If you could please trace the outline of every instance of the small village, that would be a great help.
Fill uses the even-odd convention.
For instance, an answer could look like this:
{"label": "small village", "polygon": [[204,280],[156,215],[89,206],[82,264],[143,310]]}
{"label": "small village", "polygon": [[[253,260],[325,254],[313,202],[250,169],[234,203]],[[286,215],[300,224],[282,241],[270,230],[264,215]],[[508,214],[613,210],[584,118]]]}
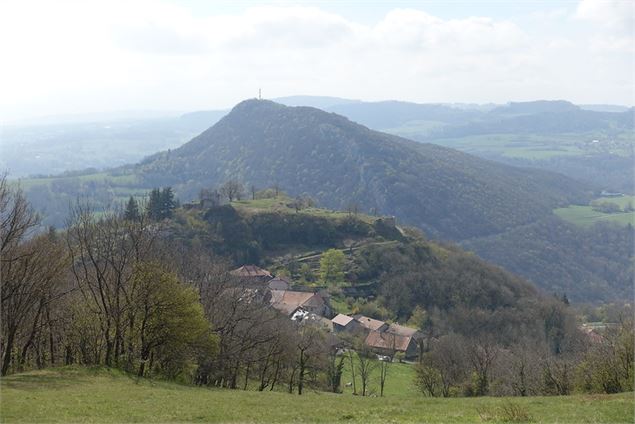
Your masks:
{"label": "small village", "polygon": [[316,291],[299,289],[290,279],[284,276],[275,276],[266,270],[254,265],[243,265],[229,273],[240,281],[246,291],[256,295],[263,301],[267,302],[276,310],[301,326],[307,325],[316,326],[329,332],[334,336],[335,344],[339,347],[345,348],[344,339],[352,337],[363,338],[365,347],[377,355],[379,360],[390,361],[397,359],[401,361],[411,361],[416,360],[424,335],[416,329],[393,323],[389,323],[359,314],[346,315],[334,312],[329,302],[330,296],[328,290],[322,289]]}

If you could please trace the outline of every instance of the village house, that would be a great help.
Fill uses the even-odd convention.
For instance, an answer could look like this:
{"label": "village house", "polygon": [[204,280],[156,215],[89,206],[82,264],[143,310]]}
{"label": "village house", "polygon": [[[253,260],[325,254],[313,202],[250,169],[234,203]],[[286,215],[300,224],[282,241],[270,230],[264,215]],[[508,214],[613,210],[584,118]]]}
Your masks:
{"label": "village house", "polygon": [[291,280],[287,277],[281,276],[277,276],[272,279],[268,281],[268,285],[269,289],[274,290],[288,290],[291,285]]}
{"label": "village house", "polygon": [[423,334],[418,330],[414,328],[403,326],[395,323],[391,323],[386,330],[386,332],[403,336],[407,337],[411,337],[415,339],[423,337]]}
{"label": "village house", "polygon": [[254,265],[244,265],[234,270],[230,271],[230,275],[237,277],[242,281],[246,283],[251,283],[255,284],[266,283],[273,279],[272,274],[268,271]]}
{"label": "village house", "polygon": [[270,302],[272,307],[284,314],[291,317],[298,309],[321,316],[329,316],[332,312],[327,300],[320,293],[292,291],[288,290],[271,290],[271,298]]}
{"label": "village house", "polygon": [[352,317],[364,328],[368,331],[376,331],[383,332],[388,328],[388,324],[382,321],[368,317],[363,315],[357,314]]}
{"label": "village house", "polygon": [[409,336],[404,336],[384,331],[370,331],[365,340],[365,345],[369,347],[374,352],[380,355],[384,355],[393,358],[396,353],[403,352],[406,359],[414,359],[417,355],[417,346],[413,337]]}
{"label": "village house", "polygon": [[302,308],[298,308],[291,317],[291,320],[297,322],[301,325],[309,325],[331,332],[332,330],[332,323],[329,319],[319,315],[307,311]]}
{"label": "village house", "polygon": [[422,339],[423,335],[416,329],[400,325],[395,323],[391,324],[359,314],[351,316],[339,314],[331,320],[334,333],[349,332],[365,332],[365,345],[377,354],[392,357],[399,352],[403,352],[406,359],[411,359],[416,357],[418,353],[418,341]]}
{"label": "village house", "polygon": [[357,320],[350,316],[342,314],[338,314],[331,320],[332,324],[333,331],[337,333],[340,332],[352,332],[359,331],[363,328]]}

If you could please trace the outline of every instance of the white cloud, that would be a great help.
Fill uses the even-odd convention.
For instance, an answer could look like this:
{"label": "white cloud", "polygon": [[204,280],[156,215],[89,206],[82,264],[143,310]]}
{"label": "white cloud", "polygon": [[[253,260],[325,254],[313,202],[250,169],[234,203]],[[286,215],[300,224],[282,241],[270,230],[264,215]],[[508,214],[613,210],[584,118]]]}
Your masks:
{"label": "white cloud", "polygon": [[589,42],[593,50],[597,52],[623,52],[627,54],[631,54],[635,53],[635,2],[628,0],[583,0],[579,3],[573,18],[588,23],[594,26],[593,34],[590,37]]}
{"label": "white cloud", "polygon": [[[260,86],[268,97],[307,93],[371,99],[393,98],[416,101],[466,101],[481,102],[547,98],[566,98],[582,102],[629,103],[633,93],[632,64],[617,53],[629,44],[629,32],[608,32],[611,27],[632,28],[632,16],[625,20],[619,4],[609,7],[583,1],[577,9],[575,21],[589,42],[579,43],[578,35],[537,33],[515,21],[481,17],[444,19],[416,9],[394,9],[374,23],[363,23],[314,7],[259,6],[247,8],[240,13],[196,15],[189,9],[169,2],[145,0],[100,2],[24,1],[2,4],[0,12],[0,52],[4,66],[0,67],[0,114],[29,115],[122,109],[192,109],[227,107],[244,98],[254,96]],[[594,31],[583,32],[588,23],[598,23],[602,38]],[[560,11],[550,18],[564,20]],[[594,83],[593,94],[587,88]]]}
{"label": "white cloud", "polygon": [[560,7],[555,9],[543,10],[538,10],[534,12],[530,13],[529,18],[539,21],[559,21],[565,18],[569,15],[569,11],[566,8]]}
{"label": "white cloud", "polygon": [[613,31],[628,33],[632,35],[634,27],[635,14],[635,3],[630,0],[581,0],[575,13],[574,17],[578,19],[585,20],[597,23],[604,27],[609,28]]}

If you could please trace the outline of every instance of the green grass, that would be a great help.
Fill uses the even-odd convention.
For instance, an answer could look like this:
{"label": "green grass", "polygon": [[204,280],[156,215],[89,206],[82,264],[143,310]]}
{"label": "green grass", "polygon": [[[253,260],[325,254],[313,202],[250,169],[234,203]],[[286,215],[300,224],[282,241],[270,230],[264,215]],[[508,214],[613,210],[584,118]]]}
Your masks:
{"label": "green grass", "polygon": [[550,136],[507,134],[486,134],[469,136],[459,138],[437,139],[434,143],[473,153],[486,152],[499,154],[507,157],[533,159],[537,160],[564,155],[575,155],[584,154],[585,150],[580,146],[580,135],[571,136],[561,135],[556,138]]}
{"label": "green grass", "polygon": [[51,186],[49,185],[54,181],[77,180],[82,182],[97,181],[108,181],[113,187],[120,186],[125,186],[119,189],[120,191],[124,191],[131,194],[142,189],[130,188],[127,187],[138,182],[137,177],[132,174],[114,176],[101,171],[100,173],[78,175],[35,178],[22,178],[12,181],[20,184],[20,187],[26,190],[34,186],[41,185]]}
{"label": "green grass", "polygon": [[345,300],[342,296],[331,296],[330,301],[331,306],[335,312],[343,314],[347,314],[352,312],[349,306]]}
{"label": "green grass", "polygon": [[[629,224],[635,225],[635,212],[605,213],[593,210],[591,206],[571,205],[571,206],[554,210],[554,213],[561,218],[566,220],[574,224],[582,226],[589,226],[599,222],[611,222],[626,226]],[[635,196],[624,196],[613,198],[600,198],[595,200],[609,202],[618,204],[622,208],[630,203],[635,204]]]}
{"label": "green grass", "polygon": [[596,199],[596,201],[601,202],[608,202],[613,203],[618,205],[622,208],[629,205],[629,204],[634,205],[635,205],[635,196],[623,196],[619,197],[603,197]]}
{"label": "green grass", "polygon": [[421,135],[427,135],[432,132],[441,129],[447,125],[439,121],[417,120],[413,120],[405,123],[398,127],[382,129],[381,131],[394,134],[405,138]]}
{"label": "green grass", "polygon": [[[571,156],[603,153],[627,157],[632,153],[633,135],[627,132],[621,133],[616,136],[598,132],[588,133],[566,133],[554,135],[525,134],[491,134],[473,135],[455,138],[445,138],[433,139],[434,143],[476,154],[488,153],[501,155],[512,158],[521,158],[533,160],[542,160],[557,156]],[[426,127],[417,132],[416,126],[405,126],[389,130],[388,132],[414,137],[418,134],[425,135],[429,131]],[[600,139],[600,143],[590,143],[595,139]]]}
{"label": "green grass", "polygon": [[[388,364],[388,369],[385,383],[384,396],[388,398],[397,397],[408,397],[412,399],[422,397],[413,383],[415,372],[412,364],[400,363],[395,362]],[[369,391],[371,395],[379,395],[380,390],[379,381],[379,361],[375,361],[375,370],[371,373],[371,377],[369,383]],[[348,395],[353,393],[353,387],[346,387],[346,383],[352,382],[352,375],[350,371],[350,364],[348,358],[346,358],[342,378],[343,394]],[[361,392],[359,377],[357,374],[357,392]]]}
{"label": "green grass", "polygon": [[554,397],[508,398],[457,398],[449,399],[427,398],[414,393],[390,394],[397,387],[397,379],[387,387],[385,398],[353,396],[347,393],[341,395],[310,391],[301,396],[275,392],[262,392],[200,388],[165,382],[134,378],[117,371],[98,369],[89,370],[73,367],[35,371],[3,378],[0,383],[1,393],[0,420],[7,423],[16,422],[239,422],[244,423],[267,422],[285,423],[298,422],[332,423],[339,422],[353,423],[452,422],[476,423],[483,422],[505,422],[497,412],[511,403],[526,413],[533,422],[584,423],[608,423],[633,422],[633,394]]}
{"label": "green grass", "polygon": [[[287,206],[294,200],[286,196],[280,194],[279,197],[262,199],[235,201],[230,204],[237,209],[247,213],[277,212],[282,213],[296,213],[309,215],[317,217],[336,219],[342,219],[349,216],[349,212],[339,211],[335,211],[314,207],[302,209],[297,212],[294,208]],[[378,218],[359,213],[354,216],[364,222],[371,224]]]}

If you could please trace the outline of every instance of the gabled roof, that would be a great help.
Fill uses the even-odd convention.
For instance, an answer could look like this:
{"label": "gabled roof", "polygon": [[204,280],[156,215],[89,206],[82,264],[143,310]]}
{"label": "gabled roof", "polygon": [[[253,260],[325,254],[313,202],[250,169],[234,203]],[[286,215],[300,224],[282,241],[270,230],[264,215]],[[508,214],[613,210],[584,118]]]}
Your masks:
{"label": "gabled roof", "polygon": [[408,327],[393,323],[389,325],[388,329],[386,330],[387,332],[403,336],[410,337],[414,337],[419,332],[418,330],[414,328]]}
{"label": "gabled roof", "polygon": [[281,290],[285,290],[289,288],[291,284],[291,280],[289,278],[282,276],[277,276],[272,279],[268,281],[268,284],[269,288],[274,289]]}
{"label": "gabled roof", "polygon": [[406,352],[412,340],[412,337],[402,336],[397,334],[377,331],[371,331],[365,339],[365,344],[371,348],[375,348]]}
{"label": "gabled roof", "polygon": [[339,314],[333,318],[332,322],[341,326],[345,326],[349,324],[350,322],[355,321],[353,317],[342,314]]}
{"label": "gabled roof", "polygon": [[362,326],[370,330],[378,330],[382,327],[386,325],[386,323],[382,321],[371,318],[361,315],[353,315],[354,319],[359,322]]}
{"label": "gabled roof", "polygon": [[244,265],[230,272],[230,274],[239,277],[263,277],[272,278],[272,275],[266,270],[254,265]]}
{"label": "gabled roof", "polygon": [[292,281],[289,277],[283,276],[275,276],[271,281],[271,282],[276,281],[281,281],[290,285],[292,282]]}
{"label": "gabled roof", "polygon": [[604,337],[600,334],[593,328],[584,328],[583,326],[582,330],[583,332],[591,343],[598,344],[604,343],[605,341]]}
{"label": "gabled roof", "polygon": [[312,306],[319,307],[323,305],[324,303],[323,299],[316,293],[308,292],[303,292],[284,290],[271,290],[271,305],[275,308],[288,315],[290,315],[300,307],[305,306]]}

